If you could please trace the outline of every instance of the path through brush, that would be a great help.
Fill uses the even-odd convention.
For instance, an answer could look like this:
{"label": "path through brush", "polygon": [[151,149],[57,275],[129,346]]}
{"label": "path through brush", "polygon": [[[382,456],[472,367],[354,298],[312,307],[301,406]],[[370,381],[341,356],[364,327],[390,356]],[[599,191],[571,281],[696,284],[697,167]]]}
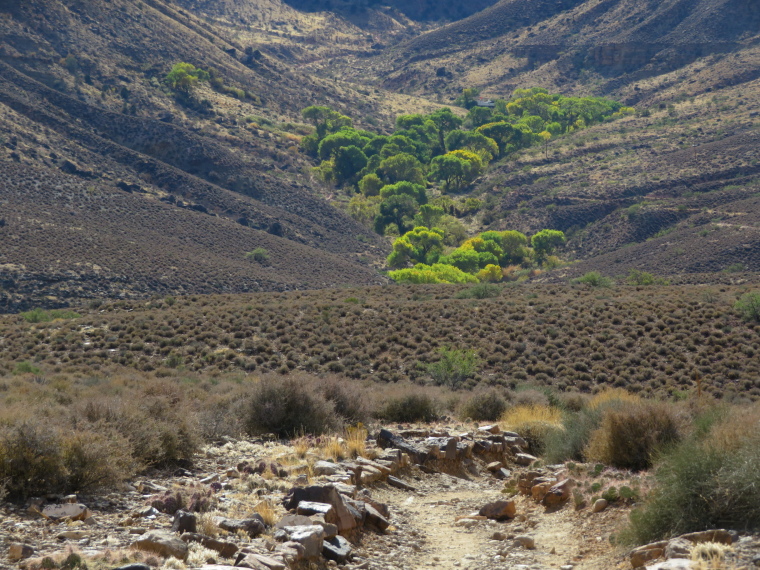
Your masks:
{"label": "path through brush", "polygon": [[[354,567],[382,570],[402,568],[406,570],[425,569],[489,570],[504,569],[527,570],[569,569],[582,570],[609,570],[617,567],[626,568],[621,556],[609,543],[610,534],[626,512],[613,508],[609,512],[592,515],[587,510],[576,513],[571,504],[551,513],[526,497],[515,497],[518,515],[514,520],[503,522],[462,518],[476,513],[486,503],[504,498],[502,482],[488,476],[461,478],[439,473],[428,475],[416,470],[408,482],[416,487],[416,492],[408,492],[388,487],[375,487],[372,494],[375,499],[387,503],[390,508],[393,526],[389,534],[366,536],[357,554],[362,557]],[[528,549],[516,543],[515,537],[531,537],[535,542],[535,549]]]}

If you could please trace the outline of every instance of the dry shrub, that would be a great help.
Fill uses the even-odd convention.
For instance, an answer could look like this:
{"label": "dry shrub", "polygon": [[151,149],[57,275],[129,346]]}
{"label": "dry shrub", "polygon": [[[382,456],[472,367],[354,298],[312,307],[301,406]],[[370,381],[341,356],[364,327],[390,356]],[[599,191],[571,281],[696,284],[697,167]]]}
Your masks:
{"label": "dry shrub", "polygon": [[346,381],[334,378],[330,378],[322,381],[319,387],[319,391],[327,401],[332,403],[336,414],[341,417],[343,421],[349,424],[356,424],[362,422],[366,422],[370,415],[364,390],[356,385]]}
{"label": "dry shrub", "polygon": [[553,434],[564,431],[561,409],[546,405],[519,405],[510,409],[502,416],[501,421],[506,429],[516,432],[526,440],[532,453],[537,454],[543,453],[547,442]]}
{"label": "dry shrub", "polygon": [[334,461],[338,461],[343,459],[347,456],[347,451],[344,446],[343,442],[340,438],[334,437],[329,437],[321,445],[321,454],[326,457],[330,458]]}
{"label": "dry shrub", "polygon": [[629,392],[622,388],[605,388],[590,399],[587,406],[592,409],[598,409],[610,404],[625,403],[637,404],[641,401],[640,397]]}
{"label": "dry shrub", "polygon": [[249,400],[244,424],[249,434],[273,433],[281,437],[294,437],[300,434],[320,434],[337,429],[340,425],[340,420],[335,416],[333,405],[314,387],[313,383],[300,381],[294,377],[266,376],[256,385]]}
{"label": "dry shrub", "polygon": [[503,397],[502,393],[495,389],[483,390],[476,392],[461,405],[458,414],[460,418],[465,419],[469,418],[474,421],[497,421],[506,412],[508,405],[507,400]]}
{"label": "dry shrub", "polygon": [[604,410],[600,427],[592,433],[586,452],[587,459],[624,469],[643,470],[651,467],[655,453],[667,446],[677,443],[681,436],[681,420],[673,407],[662,403],[646,402],[628,402]]}
{"label": "dry shrub", "polygon": [[75,431],[40,421],[28,420],[18,424],[5,427],[0,435],[0,481],[5,481],[5,488],[11,499],[51,493],[67,493],[77,491],[88,491],[114,485],[132,476],[137,464],[130,455],[128,442],[118,434],[111,431]]}
{"label": "dry shrub", "polygon": [[531,388],[520,389],[515,392],[513,397],[512,402],[515,407],[548,407],[550,403],[549,399],[545,392]]}
{"label": "dry shrub", "polygon": [[383,407],[379,410],[378,414],[380,418],[390,422],[431,422],[438,418],[439,402],[430,396],[424,393],[412,393],[390,398],[389,398]]}

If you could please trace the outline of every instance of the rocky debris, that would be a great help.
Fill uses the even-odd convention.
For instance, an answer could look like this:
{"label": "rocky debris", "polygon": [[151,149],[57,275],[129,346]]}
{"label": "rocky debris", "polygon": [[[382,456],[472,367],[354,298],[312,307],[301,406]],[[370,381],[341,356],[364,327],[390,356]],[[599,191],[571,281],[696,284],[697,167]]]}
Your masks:
{"label": "rocky debris", "polygon": [[350,559],[352,552],[352,548],[349,541],[339,535],[325,540],[324,539],[322,553],[325,558],[340,563],[345,563]]}
{"label": "rocky debris", "polygon": [[731,532],[723,529],[715,529],[705,531],[690,533],[664,541],[659,541],[638,547],[629,553],[629,559],[633,568],[640,568],[645,566],[649,563],[663,557],[671,559],[676,559],[684,557],[689,553],[692,547],[696,544],[707,542],[714,542],[729,545],[733,543],[734,537]]}
{"label": "rocky debris", "polygon": [[515,463],[522,466],[529,466],[534,463],[538,459],[534,456],[526,453],[517,453],[514,458]]}
{"label": "rocky debris", "polygon": [[514,501],[499,500],[486,504],[480,509],[479,514],[481,516],[498,521],[511,519],[516,516],[516,506]]}
{"label": "rocky debris", "polygon": [[330,484],[322,486],[294,487],[283,500],[284,507],[289,510],[296,510],[301,502],[330,504],[333,510],[332,520],[326,519],[326,521],[337,525],[339,534],[346,534],[358,526],[357,518],[362,519],[360,513],[352,513],[352,509],[348,506],[346,500],[338,491],[335,486]]}
{"label": "rocky debris", "polygon": [[566,479],[552,486],[545,495],[542,500],[543,504],[548,507],[554,507],[562,504],[570,498],[572,490],[574,486],[574,481],[571,479]]}
{"label": "rocky debris", "polygon": [[9,549],[8,556],[10,560],[15,562],[33,556],[35,553],[35,549],[31,545],[20,543],[11,543]]}
{"label": "rocky debris", "polygon": [[284,529],[287,533],[290,542],[294,542],[302,545],[304,549],[303,557],[309,559],[318,557],[322,551],[324,536],[324,531],[321,526],[315,525],[310,525],[306,526],[286,527]]}
{"label": "rocky debris", "polygon": [[385,532],[390,525],[389,521],[371,504],[365,503],[364,508],[366,514],[364,518],[365,525],[380,532]]}
{"label": "rocky debris", "polygon": [[186,560],[188,555],[188,547],[186,543],[176,536],[166,531],[158,530],[151,530],[143,535],[139,540],[133,543],[134,547],[157,554],[164,557],[172,556],[181,560]]}
{"label": "rocky debris", "polygon": [[221,541],[215,538],[200,534],[186,532],[179,537],[186,543],[198,543],[210,550],[216,551],[224,558],[233,558],[238,551],[238,547],[235,543]]}
{"label": "rocky debris", "polygon": [[246,553],[242,553],[238,558],[235,564],[235,567],[241,568],[250,568],[258,570],[286,570],[288,565],[283,558],[277,558],[259,553],[253,552]]}
{"label": "rocky debris", "polygon": [[393,476],[389,476],[387,481],[391,486],[407,491],[413,492],[417,489],[413,486],[408,484],[402,480],[397,478]]}
{"label": "rocky debris", "polygon": [[323,475],[334,475],[338,473],[343,471],[339,465],[328,461],[324,461],[320,460],[315,463],[313,467],[314,474],[318,476]]}
{"label": "rocky debris", "polygon": [[591,509],[592,513],[598,513],[603,511],[607,508],[609,503],[606,499],[600,498],[595,501]]}
{"label": "rocky debris", "polygon": [[287,514],[278,521],[275,526],[276,529],[282,529],[287,526],[302,526],[314,524],[311,518],[307,516],[294,514]]}

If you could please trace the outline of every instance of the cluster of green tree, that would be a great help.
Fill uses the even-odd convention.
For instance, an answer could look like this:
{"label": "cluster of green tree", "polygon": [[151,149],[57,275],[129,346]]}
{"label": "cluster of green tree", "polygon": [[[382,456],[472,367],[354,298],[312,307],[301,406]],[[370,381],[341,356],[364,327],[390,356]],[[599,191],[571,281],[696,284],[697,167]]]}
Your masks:
{"label": "cluster of green tree", "polygon": [[[446,107],[428,115],[416,114],[398,116],[393,134],[382,135],[355,128],[350,118],[325,106],[312,106],[303,110],[302,115],[316,126],[314,133],[304,138],[301,144],[303,151],[321,162],[317,170],[326,182],[353,187],[357,194],[349,205],[349,212],[362,222],[371,223],[379,234],[384,234],[389,227],[401,235],[416,225],[432,226],[429,220],[415,218],[435,216],[452,214],[439,204],[428,204],[427,182],[438,183],[442,192],[459,191],[476,179],[491,161],[561,134],[584,128],[596,122],[633,111],[612,100],[597,98],[576,98],[550,94],[544,89],[517,89],[510,100],[497,100],[494,108],[472,106],[466,118],[461,118]],[[464,90],[468,102],[474,101],[475,90]]]}
{"label": "cluster of green tree", "polygon": [[256,96],[242,89],[229,86],[225,84],[222,78],[217,71],[212,68],[208,71],[186,62],[179,62],[174,65],[164,79],[167,86],[178,96],[179,100],[188,100],[194,88],[200,84],[207,82],[216,91],[243,100],[247,98],[256,99]]}
{"label": "cluster of green tree", "polygon": [[406,233],[394,241],[393,250],[387,260],[389,266],[397,269],[388,273],[396,282],[419,283],[440,283],[499,282],[504,279],[506,268],[517,267],[554,266],[560,261],[553,255],[557,248],[565,242],[564,233],[557,230],[543,229],[529,238],[519,231],[487,231],[465,241],[458,247],[445,249],[445,229],[420,226]]}

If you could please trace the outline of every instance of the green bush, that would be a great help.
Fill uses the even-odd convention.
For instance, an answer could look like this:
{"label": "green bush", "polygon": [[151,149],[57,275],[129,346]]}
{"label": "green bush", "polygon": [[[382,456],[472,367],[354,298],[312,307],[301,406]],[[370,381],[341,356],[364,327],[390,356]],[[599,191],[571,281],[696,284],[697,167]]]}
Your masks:
{"label": "green bush", "polygon": [[508,406],[507,400],[496,389],[477,392],[462,404],[459,411],[459,416],[463,419],[470,419],[476,421],[497,421],[504,413]]}
{"label": "green bush", "polygon": [[47,311],[40,308],[36,308],[20,314],[28,323],[35,323],[50,322],[56,319],[71,319],[80,318],[81,315],[73,311],[63,309]]}
{"label": "green bush", "polygon": [[25,362],[20,362],[14,367],[13,372],[14,375],[27,374],[34,374],[36,375],[40,373],[40,368],[33,365],[27,361],[23,361]]}
{"label": "green bush", "polygon": [[474,285],[457,293],[456,298],[461,299],[467,299],[472,298],[481,299],[497,297],[501,294],[501,287],[492,283],[484,282]]}
{"label": "green bush", "polygon": [[602,412],[597,409],[586,408],[579,412],[566,414],[563,421],[564,431],[553,431],[548,434],[545,442],[544,457],[550,463],[559,463],[570,460],[579,461],[585,461],[585,451],[588,446],[592,434],[601,424]]}
{"label": "green bush", "polygon": [[257,262],[263,265],[269,263],[270,259],[270,254],[265,248],[259,247],[245,254],[247,258]]}
{"label": "green bush", "polygon": [[626,403],[604,409],[600,427],[592,433],[585,454],[588,461],[598,461],[621,469],[642,470],[651,467],[654,455],[666,446],[676,443],[680,438],[680,420],[671,406],[649,402],[640,403]]}
{"label": "green bush", "polygon": [[600,287],[607,288],[611,287],[614,283],[612,279],[603,275],[596,271],[591,271],[576,279],[573,281],[576,283],[588,285],[592,287]]}
{"label": "green bush", "polygon": [[439,361],[428,364],[427,370],[436,384],[450,386],[455,388],[465,380],[477,372],[479,365],[479,360],[475,351],[466,349],[453,349],[443,346],[440,350],[440,357]]}
{"label": "green bush", "polygon": [[744,320],[760,322],[760,292],[757,291],[746,293],[735,303],[734,307],[739,313]]}
{"label": "green bush", "polygon": [[438,416],[437,410],[438,406],[436,401],[424,394],[410,394],[403,396],[389,399],[381,409],[378,414],[380,418],[390,422],[430,422],[435,420]]}
{"label": "green bush", "polygon": [[670,284],[668,280],[655,276],[651,273],[646,272],[634,269],[631,269],[627,279],[627,283],[633,285],[639,286],[662,285]]}
{"label": "green bush", "polygon": [[256,386],[250,398],[244,424],[247,432],[252,435],[267,433],[273,433],[281,437],[296,437],[303,434],[318,435],[340,427],[340,421],[334,413],[334,406],[310,384],[291,377],[265,377]]}

